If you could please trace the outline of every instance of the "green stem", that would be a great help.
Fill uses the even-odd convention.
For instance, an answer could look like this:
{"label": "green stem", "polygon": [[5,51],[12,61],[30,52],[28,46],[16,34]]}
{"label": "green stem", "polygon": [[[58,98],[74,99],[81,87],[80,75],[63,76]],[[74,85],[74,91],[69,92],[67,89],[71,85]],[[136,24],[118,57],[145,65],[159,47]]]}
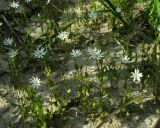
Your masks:
{"label": "green stem", "polygon": [[100,93],[99,91],[100,104],[101,108],[103,105],[103,101],[102,103],[103,97],[102,99],[103,93],[103,75],[102,71],[103,73],[102,68],[102,62],[97,61],[97,65],[99,74],[100,76],[99,75],[100,85],[99,84],[100,88],[99,86],[100,91],[99,89]]}
{"label": "green stem", "polygon": [[[127,28],[128,25],[127,24],[120,14],[116,12],[116,8],[115,7],[110,1],[111,0],[104,0],[109,6],[111,9],[112,14],[116,17],[120,19],[120,20]],[[101,0],[99,1],[107,8],[108,8],[106,4]]]}

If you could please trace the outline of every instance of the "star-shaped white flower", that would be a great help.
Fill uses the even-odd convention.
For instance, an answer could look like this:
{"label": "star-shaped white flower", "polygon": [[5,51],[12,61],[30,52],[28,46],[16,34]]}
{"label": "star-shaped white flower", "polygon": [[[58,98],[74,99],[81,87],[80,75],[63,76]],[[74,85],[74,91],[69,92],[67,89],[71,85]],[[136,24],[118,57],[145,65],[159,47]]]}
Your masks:
{"label": "star-shaped white flower", "polygon": [[3,42],[4,45],[12,45],[13,41],[13,39],[11,38],[6,38]]}
{"label": "star-shaped white flower", "polygon": [[97,17],[97,13],[93,11],[92,11],[88,13],[89,18],[95,19]]}
{"label": "star-shaped white flower", "polygon": [[29,83],[32,85],[33,89],[37,88],[41,85],[41,81],[38,77],[34,77],[33,75],[33,77],[29,79]]}
{"label": "star-shaped white flower", "polygon": [[10,3],[10,7],[14,8],[18,8],[19,6],[19,2],[16,2],[14,1]]}
{"label": "star-shaped white flower", "polygon": [[36,48],[38,49],[34,50],[34,53],[33,53],[36,59],[37,58],[43,58],[43,56],[47,53],[44,48]]}
{"label": "star-shaped white flower", "polygon": [[139,69],[135,69],[135,71],[130,73],[132,74],[131,77],[133,78],[133,82],[137,82],[135,81],[140,82],[141,81],[141,77],[143,77],[143,74],[139,72]]}
{"label": "star-shaped white flower", "polygon": [[71,53],[72,56],[76,58],[77,57],[81,56],[82,54],[83,53],[79,50],[78,49],[76,50],[73,49]]}
{"label": "star-shaped white flower", "polygon": [[122,63],[131,63],[130,58],[126,55],[124,56],[122,56],[121,59]]}
{"label": "star-shaped white flower", "polygon": [[69,34],[67,33],[69,32],[60,32],[58,36],[58,39],[59,37],[62,41],[63,40],[67,39]]}
{"label": "star-shaped white flower", "polygon": [[15,50],[12,49],[8,54],[10,58],[14,58],[18,53],[18,52],[19,51]]}
{"label": "star-shaped white flower", "polygon": [[102,59],[104,57],[103,53],[100,52],[102,51],[95,48],[94,49],[90,48],[89,47],[88,52],[90,56],[90,58],[92,58],[98,60]]}

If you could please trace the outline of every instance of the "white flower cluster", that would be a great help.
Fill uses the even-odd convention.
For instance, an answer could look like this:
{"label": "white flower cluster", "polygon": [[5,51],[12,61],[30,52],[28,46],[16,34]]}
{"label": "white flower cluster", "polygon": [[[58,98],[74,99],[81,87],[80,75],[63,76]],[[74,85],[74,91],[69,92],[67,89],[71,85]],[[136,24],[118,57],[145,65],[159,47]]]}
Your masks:
{"label": "white flower cluster", "polygon": [[92,58],[98,60],[102,59],[104,56],[102,52],[101,54],[101,50],[99,50],[96,48],[90,48],[89,47],[88,52],[90,56],[90,58]]}
{"label": "white flower cluster", "polygon": [[[101,50],[96,49],[98,48],[90,48],[89,47],[88,52],[90,56],[90,58],[96,59],[97,60],[101,60],[104,56],[104,55],[101,51]],[[139,69],[135,69],[135,71],[130,73],[133,74],[129,77],[133,78],[133,82],[137,82],[136,83],[141,81],[141,77],[143,77],[143,75],[144,74],[140,73]],[[73,49],[71,53],[71,56],[75,58],[81,56],[82,54],[82,52],[81,51],[77,49],[78,50]],[[131,59],[126,55],[122,56],[120,57],[122,58],[120,58],[123,64],[124,63],[129,63],[133,62],[129,60]]]}
{"label": "white flower cluster", "polygon": [[[88,52],[90,56],[90,58],[92,58],[98,60],[102,59],[104,57],[103,53],[100,52],[102,51],[95,48],[90,48],[89,47]],[[71,53],[71,56],[75,57],[74,58],[78,57],[82,55],[82,52],[81,51],[77,49],[78,50],[73,49]]]}

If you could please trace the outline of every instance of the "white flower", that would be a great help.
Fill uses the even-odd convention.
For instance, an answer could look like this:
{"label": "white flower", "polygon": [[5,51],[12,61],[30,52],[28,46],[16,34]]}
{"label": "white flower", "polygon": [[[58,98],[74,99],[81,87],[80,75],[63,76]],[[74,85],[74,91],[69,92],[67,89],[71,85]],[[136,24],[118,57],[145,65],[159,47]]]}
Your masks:
{"label": "white flower", "polygon": [[103,58],[104,57],[103,53],[100,52],[102,51],[95,48],[94,49],[90,48],[89,47],[88,52],[90,56],[90,58],[96,59],[99,60]]}
{"label": "white flower", "polygon": [[0,22],[0,26],[2,26],[2,24],[4,23]]}
{"label": "white flower", "polygon": [[12,50],[8,53],[9,57],[14,58],[18,53],[18,51],[16,50]]}
{"label": "white flower", "polygon": [[63,40],[68,38],[68,32],[61,32],[60,34],[59,32],[58,38],[62,39]]}
{"label": "white flower", "polygon": [[43,57],[46,53],[45,49],[43,48],[37,48],[35,51],[34,49],[34,53],[33,53],[36,58],[43,58]]}
{"label": "white flower", "polygon": [[121,8],[117,7],[116,10],[117,13],[120,13],[121,12]]}
{"label": "white flower", "polygon": [[51,0],[47,0],[47,4],[49,4]]}
{"label": "white flower", "polygon": [[34,89],[39,87],[41,85],[41,81],[38,77],[34,77],[33,75],[33,77],[29,79],[29,83],[31,84]]}
{"label": "white flower", "polygon": [[88,13],[89,18],[95,19],[97,17],[97,13],[93,11],[92,11]]}
{"label": "white flower", "polygon": [[141,80],[142,75],[143,77],[142,73],[139,72],[139,69],[135,69],[135,71],[130,73],[132,74],[131,77],[132,77],[134,82],[137,82],[135,81],[140,82]]}
{"label": "white flower", "polygon": [[19,6],[19,2],[16,2],[14,1],[10,3],[10,7],[14,8],[18,8]]}
{"label": "white flower", "polygon": [[121,59],[122,63],[130,63],[131,62],[129,57],[126,55],[124,56],[122,56]]}
{"label": "white flower", "polygon": [[25,0],[26,3],[28,3],[32,1],[33,0]]}
{"label": "white flower", "polygon": [[6,38],[3,42],[4,45],[12,45],[13,41],[13,39],[11,38]]}
{"label": "white flower", "polygon": [[78,49],[76,50],[73,49],[71,53],[72,56],[76,58],[77,57],[81,56],[82,54],[83,53],[79,50]]}
{"label": "white flower", "polygon": [[93,52],[93,48],[88,48],[88,51],[89,55],[92,55]]}
{"label": "white flower", "polygon": [[157,30],[160,31],[160,23],[157,27]]}

